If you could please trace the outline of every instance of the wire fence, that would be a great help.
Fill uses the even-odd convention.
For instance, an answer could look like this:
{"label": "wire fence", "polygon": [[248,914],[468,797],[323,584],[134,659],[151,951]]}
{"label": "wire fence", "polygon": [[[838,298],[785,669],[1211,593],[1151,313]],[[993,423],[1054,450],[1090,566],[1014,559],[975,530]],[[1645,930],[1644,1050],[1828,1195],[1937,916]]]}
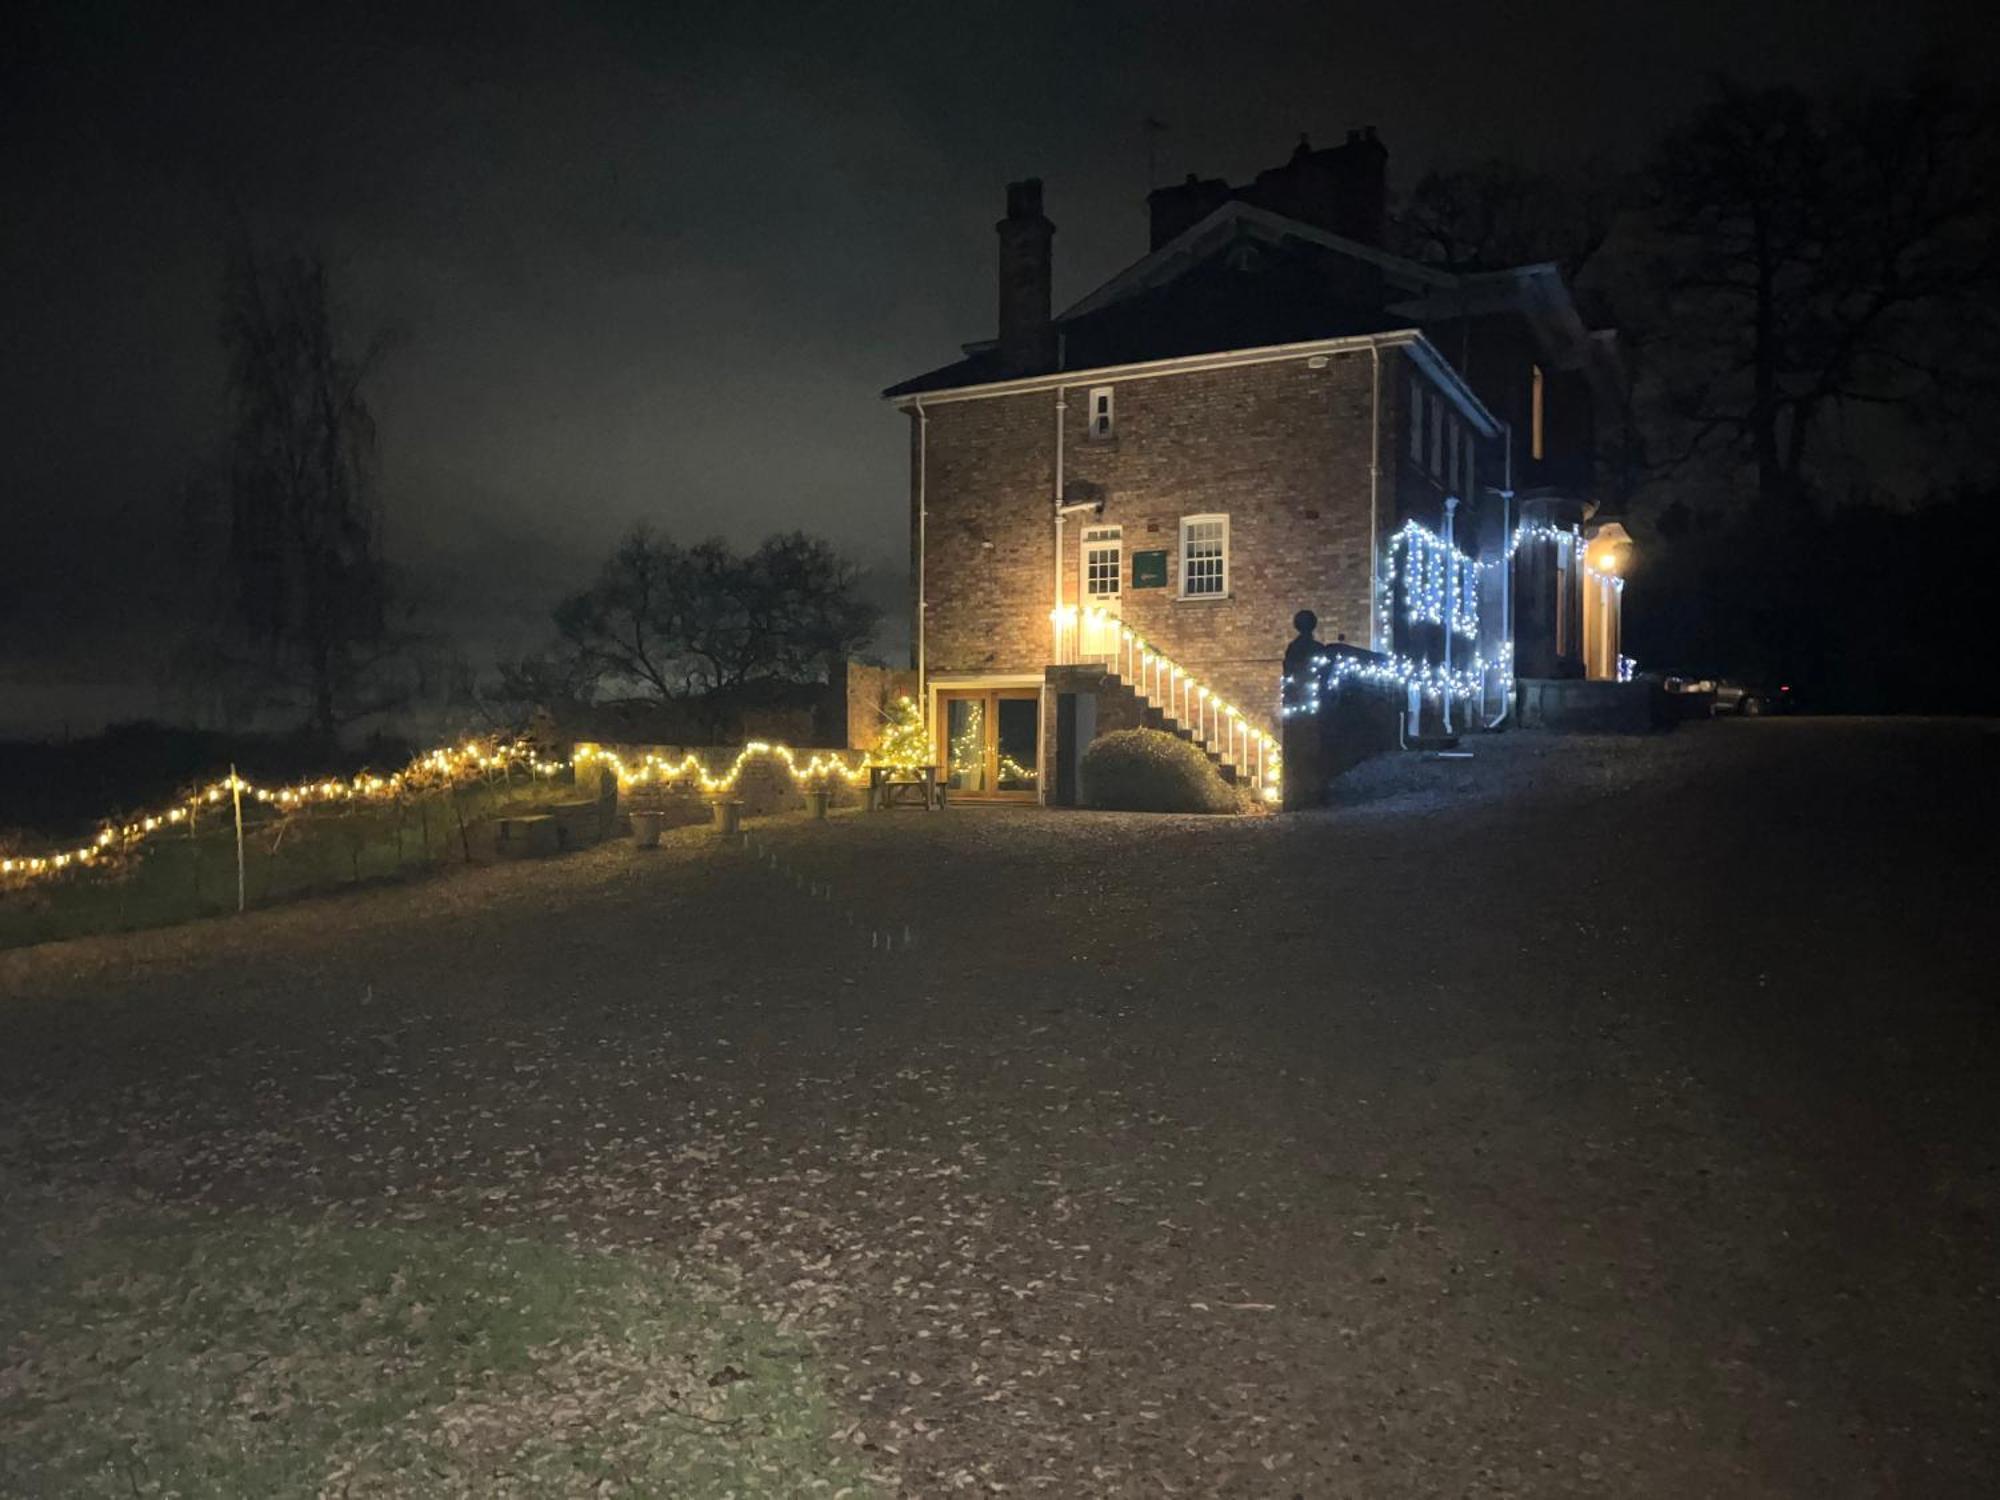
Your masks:
{"label": "wire fence", "polygon": [[482,862],[491,857],[493,820],[547,799],[574,775],[566,763],[544,760],[523,745],[471,744],[422,756],[399,773],[273,786],[254,784],[234,774],[188,792],[171,806],[106,823],[89,843],[66,849],[0,851],[0,948],[98,932],[163,925],[293,899],[342,886],[399,878],[449,864]]}

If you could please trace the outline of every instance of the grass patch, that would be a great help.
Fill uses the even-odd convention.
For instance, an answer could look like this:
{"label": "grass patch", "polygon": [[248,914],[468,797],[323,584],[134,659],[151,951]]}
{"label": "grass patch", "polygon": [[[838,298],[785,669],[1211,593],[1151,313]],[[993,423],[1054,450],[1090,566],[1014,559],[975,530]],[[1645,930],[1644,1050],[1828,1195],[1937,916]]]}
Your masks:
{"label": "grass patch", "polygon": [[62,1247],[16,1241],[0,1262],[0,1492],[12,1496],[588,1495],[630,1493],[699,1497],[870,1493],[867,1476],[834,1439],[835,1425],[805,1344],[690,1288],[648,1261],[483,1234],[221,1220],[202,1225],[127,1222]]}
{"label": "grass patch", "polygon": [[[245,806],[245,901],[252,907],[275,904],[346,886],[402,878],[484,856],[492,843],[491,820],[506,813],[575,795],[566,782],[514,781],[437,791],[381,806],[305,811],[280,820],[263,807]],[[119,869],[77,869],[57,879],[0,889],[0,948],[115,931],[139,930],[235,912],[237,899],[235,832],[229,807],[204,806],[195,827],[155,836],[139,846],[129,864]]]}

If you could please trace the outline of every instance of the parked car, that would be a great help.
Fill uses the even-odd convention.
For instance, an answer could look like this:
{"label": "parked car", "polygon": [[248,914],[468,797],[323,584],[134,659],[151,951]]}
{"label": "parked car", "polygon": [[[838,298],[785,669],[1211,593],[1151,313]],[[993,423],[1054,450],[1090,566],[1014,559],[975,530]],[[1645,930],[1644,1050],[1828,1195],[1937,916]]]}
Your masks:
{"label": "parked car", "polygon": [[1680,718],[1732,716],[1752,717],[1770,713],[1790,713],[1794,706],[1791,686],[1787,684],[1765,687],[1749,685],[1735,679],[1675,674],[1662,678],[1662,689],[1681,704]]}

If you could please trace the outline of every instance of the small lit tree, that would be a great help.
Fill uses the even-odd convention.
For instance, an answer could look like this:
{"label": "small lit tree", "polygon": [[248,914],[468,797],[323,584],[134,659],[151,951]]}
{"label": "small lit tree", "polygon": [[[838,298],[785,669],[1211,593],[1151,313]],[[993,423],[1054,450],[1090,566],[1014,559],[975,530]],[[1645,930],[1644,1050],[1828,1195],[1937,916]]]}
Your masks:
{"label": "small lit tree", "polygon": [[885,715],[885,726],[870,757],[871,763],[899,767],[907,767],[931,764],[933,757],[930,737],[921,708],[910,696],[900,696],[893,709]]}

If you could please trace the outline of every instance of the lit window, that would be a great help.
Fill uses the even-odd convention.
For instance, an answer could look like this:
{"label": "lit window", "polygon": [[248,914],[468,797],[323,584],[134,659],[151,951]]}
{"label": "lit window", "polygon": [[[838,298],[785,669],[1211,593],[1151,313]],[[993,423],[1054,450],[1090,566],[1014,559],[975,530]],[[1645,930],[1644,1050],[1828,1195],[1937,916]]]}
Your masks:
{"label": "lit window", "polygon": [[1544,457],[1545,378],[1541,366],[1531,364],[1531,409],[1530,418],[1531,440],[1530,447],[1532,460],[1541,461]]}
{"label": "lit window", "polygon": [[1086,601],[1115,606],[1119,598],[1122,566],[1122,532],[1120,526],[1086,528],[1082,536],[1083,559],[1083,591]]}
{"label": "lit window", "polygon": [[1219,514],[1183,517],[1181,524],[1181,596],[1187,598],[1225,597],[1227,592],[1228,540],[1228,516]]}
{"label": "lit window", "polygon": [[1114,432],[1113,387],[1106,386],[1091,389],[1089,393],[1089,419],[1088,436],[1093,440],[1109,439]]}

